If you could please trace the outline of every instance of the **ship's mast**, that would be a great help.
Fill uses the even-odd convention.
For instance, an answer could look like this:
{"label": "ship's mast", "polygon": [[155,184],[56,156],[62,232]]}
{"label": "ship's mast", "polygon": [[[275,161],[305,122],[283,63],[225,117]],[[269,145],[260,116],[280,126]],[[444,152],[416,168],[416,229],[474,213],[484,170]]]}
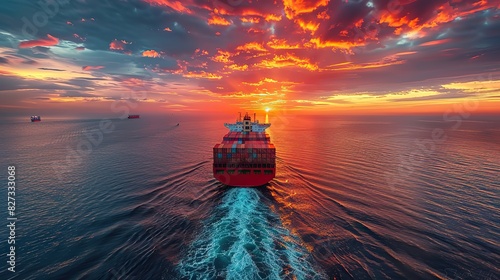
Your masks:
{"label": "ship's mast", "polygon": [[244,118],[243,121],[243,132],[248,132],[252,131],[251,118],[248,114],[249,113],[246,113]]}

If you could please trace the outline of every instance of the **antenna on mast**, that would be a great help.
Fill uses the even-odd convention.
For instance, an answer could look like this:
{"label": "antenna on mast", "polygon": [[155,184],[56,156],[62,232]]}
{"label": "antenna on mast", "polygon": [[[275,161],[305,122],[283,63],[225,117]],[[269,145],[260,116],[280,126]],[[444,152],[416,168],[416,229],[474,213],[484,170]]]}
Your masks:
{"label": "antenna on mast", "polygon": [[256,122],[256,113],[254,111],[254,122]]}
{"label": "antenna on mast", "polygon": [[239,112],[239,117],[238,121],[241,122],[241,112]]}

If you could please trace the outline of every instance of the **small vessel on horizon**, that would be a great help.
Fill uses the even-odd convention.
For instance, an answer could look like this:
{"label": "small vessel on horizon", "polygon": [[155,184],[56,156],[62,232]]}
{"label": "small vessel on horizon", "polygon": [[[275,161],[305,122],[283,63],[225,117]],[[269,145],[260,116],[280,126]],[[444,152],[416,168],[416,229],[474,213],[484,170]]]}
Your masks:
{"label": "small vessel on horizon", "polygon": [[128,119],[136,119],[140,118],[140,115],[130,115],[129,114]]}
{"label": "small vessel on horizon", "polygon": [[39,122],[41,121],[41,117],[36,115],[32,115],[34,116],[31,116],[31,122]]}
{"label": "small vessel on horizon", "polygon": [[270,141],[270,136],[264,131],[272,124],[268,123],[260,123],[256,120],[255,113],[253,123],[250,116],[246,113],[242,121],[241,114],[235,123],[227,123],[223,124],[231,131],[223,137],[222,143],[216,144],[213,148],[213,176],[220,182],[228,186],[243,187],[254,187],[264,185],[275,177],[275,167],[276,151],[275,147]]}

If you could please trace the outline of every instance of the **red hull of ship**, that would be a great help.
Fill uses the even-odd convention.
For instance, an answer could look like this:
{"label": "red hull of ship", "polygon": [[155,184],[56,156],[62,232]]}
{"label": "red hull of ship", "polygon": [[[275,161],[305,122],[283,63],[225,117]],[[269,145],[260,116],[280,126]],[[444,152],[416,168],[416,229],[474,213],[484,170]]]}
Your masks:
{"label": "red hull of ship", "polygon": [[258,174],[260,175],[252,174],[229,174],[226,172],[223,174],[217,174],[214,168],[214,177],[220,182],[225,185],[237,187],[255,187],[265,185],[275,177],[274,171],[273,169],[273,174]]}

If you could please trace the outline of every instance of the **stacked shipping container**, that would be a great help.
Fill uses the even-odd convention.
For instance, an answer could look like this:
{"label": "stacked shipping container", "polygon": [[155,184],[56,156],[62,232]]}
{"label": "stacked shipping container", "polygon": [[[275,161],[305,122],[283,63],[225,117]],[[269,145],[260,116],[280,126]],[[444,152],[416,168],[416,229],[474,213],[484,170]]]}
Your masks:
{"label": "stacked shipping container", "polygon": [[257,186],[265,184],[275,176],[275,168],[276,150],[274,145],[270,142],[270,138],[268,134],[264,132],[230,132],[223,137],[223,142],[214,146],[213,150],[214,164],[213,162],[214,175],[218,180],[227,185],[238,186]]}

